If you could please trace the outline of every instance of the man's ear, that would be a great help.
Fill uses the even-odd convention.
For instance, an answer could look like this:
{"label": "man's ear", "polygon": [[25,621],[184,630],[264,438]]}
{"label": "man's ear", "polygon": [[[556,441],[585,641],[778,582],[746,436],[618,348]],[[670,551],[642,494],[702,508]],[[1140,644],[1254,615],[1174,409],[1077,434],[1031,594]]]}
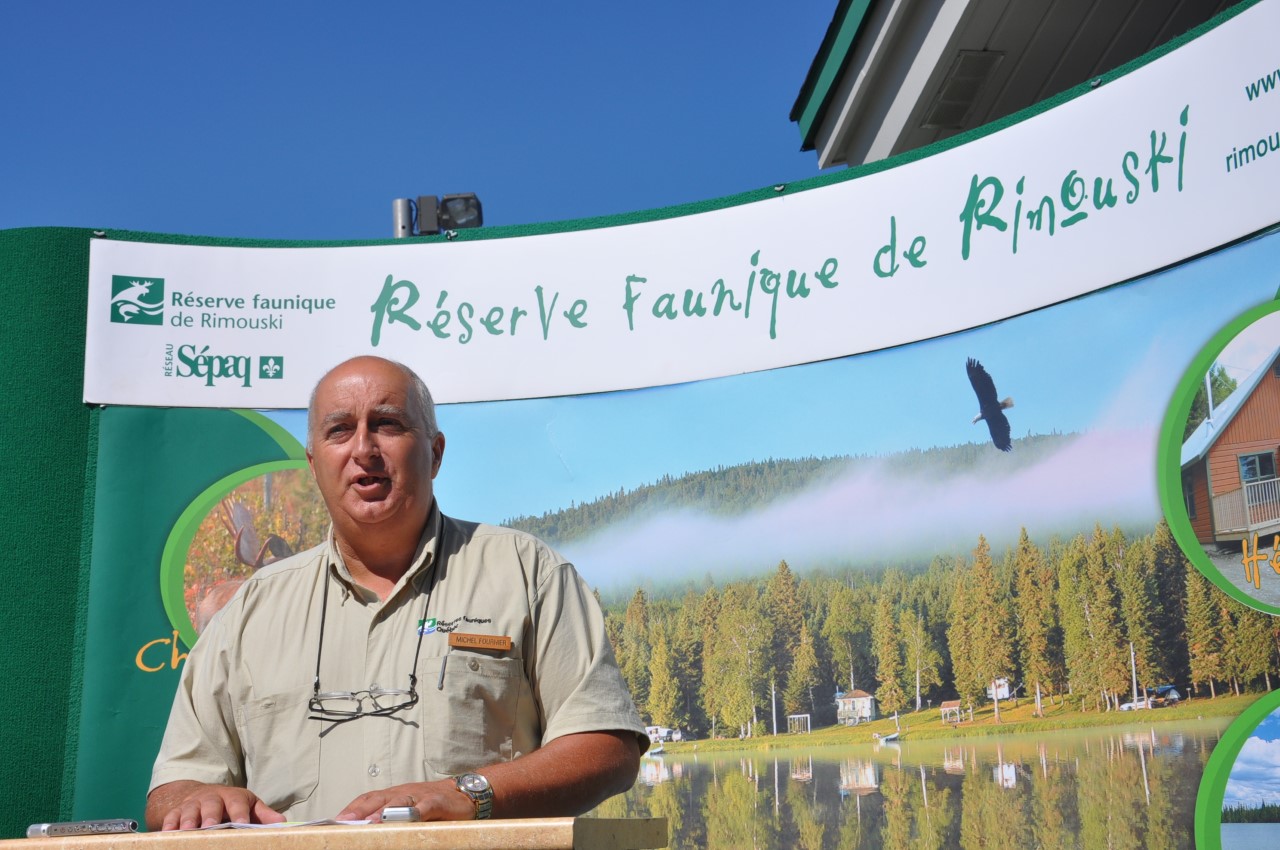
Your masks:
{"label": "man's ear", "polygon": [[446,443],[445,436],[442,432],[438,432],[431,441],[433,454],[431,475],[434,480],[440,469]]}

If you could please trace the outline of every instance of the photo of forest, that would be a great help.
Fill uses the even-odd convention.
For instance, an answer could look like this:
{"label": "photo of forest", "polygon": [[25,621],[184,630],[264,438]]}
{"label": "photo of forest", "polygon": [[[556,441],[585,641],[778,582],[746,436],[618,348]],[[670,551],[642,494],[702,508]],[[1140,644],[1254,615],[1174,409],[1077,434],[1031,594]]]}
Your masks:
{"label": "photo of forest", "polygon": [[[1173,683],[1184,694],[1212,697],[1221,691],[1272,686],[1272,673],[1280,674],[1280,623],[1221,594],[1187,560],[1161,521],[1143,535],[1097,525],[1089,532],[1037,542],[1022,528],[1015,544],[995,553],[982,535],[968,554],[936,557],[923,568],[890,567],[796,574],[784,559],[768,575],[718,583],[704,579],[660,594],[637,589],[629,599],[607,606],[607,620],[618,659],[638,704],[651,722],[697,736],[766,733],[773,694],[781,714],[811,714],[816,725],[836,722],[836,691],[874,693],[881,714],[914,711],[954,698],[974,707],[993,703],[987,692],[994,681],[1006,678],[1019,698],[1069,702],[1082,711],[1114,711],[1132,700],[1132,643],[1140,690]],[[562,525],[551,518],[520,523],[536,533],[556,532]],[[811,462],[778,474],[802,475]]]}

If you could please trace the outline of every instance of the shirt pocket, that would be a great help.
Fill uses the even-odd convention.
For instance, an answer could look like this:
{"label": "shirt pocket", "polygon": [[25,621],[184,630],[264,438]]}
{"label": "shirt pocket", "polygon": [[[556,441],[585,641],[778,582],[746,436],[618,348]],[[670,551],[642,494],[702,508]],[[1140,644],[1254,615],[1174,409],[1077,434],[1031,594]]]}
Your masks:
{"label": "shirt pocket", "polygon": [[534,711],[521,660],[475,652],[455,650],[435,660],[419,684],[425,721],[423,740],[425,766],[428,772],[441,776],[453,776],[515,757],[513,738],[524,714]]}
{"label": "shirt pocket", "polygon": [[320,761],[320,733],[323,723],[309,719],[309,694],[292,693],[272,695],[248,701],[236,710],[236,723],[245,755],[247,787],[273,808],[282,812],[310,798],[318,785]]}

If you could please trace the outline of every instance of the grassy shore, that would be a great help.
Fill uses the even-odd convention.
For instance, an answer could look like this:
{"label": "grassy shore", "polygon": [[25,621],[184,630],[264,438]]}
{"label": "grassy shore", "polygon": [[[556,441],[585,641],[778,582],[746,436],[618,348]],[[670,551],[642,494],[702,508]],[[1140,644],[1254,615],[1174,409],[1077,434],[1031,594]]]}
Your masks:
{"label": "grassy shore", "polygon": [[[975,708],[971,722],[966,711],[964,721],[958,724],[942,722],[937,707],[899,716],[901,738],[913,740],[938,740],[979,736],[1016,735],[1049,730],[1078,729],[1191,720],[1213,717],[1235,717],[1264,694],[1247,693],[1241,696],[1224,696],[1186,700],[1177,706],[1139,711],[1080,711],[1070,703],[1044,702],[1044,716],[1036,718],[1034,700],[1002,701],[999,724],[995,719],[993,705]],[[871,743],[877,735],[888,735],[898,728],[891,717],[855,726],[835,726],[815,730],[810,734],[761,735],[750,739],[727,738],[664,744],[665,751],[673,754],[695,752],[830,746]]]}

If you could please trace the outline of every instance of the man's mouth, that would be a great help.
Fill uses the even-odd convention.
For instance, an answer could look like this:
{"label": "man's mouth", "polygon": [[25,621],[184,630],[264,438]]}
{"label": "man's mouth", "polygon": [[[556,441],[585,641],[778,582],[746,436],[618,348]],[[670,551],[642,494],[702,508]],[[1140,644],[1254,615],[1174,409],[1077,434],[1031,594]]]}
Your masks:
{"label": "man's mouth", "polygon": [[356,477],[355,481],[356,485],[362,488],[375,487],[387,483],[389,479],[384,476],[370,475]]}

